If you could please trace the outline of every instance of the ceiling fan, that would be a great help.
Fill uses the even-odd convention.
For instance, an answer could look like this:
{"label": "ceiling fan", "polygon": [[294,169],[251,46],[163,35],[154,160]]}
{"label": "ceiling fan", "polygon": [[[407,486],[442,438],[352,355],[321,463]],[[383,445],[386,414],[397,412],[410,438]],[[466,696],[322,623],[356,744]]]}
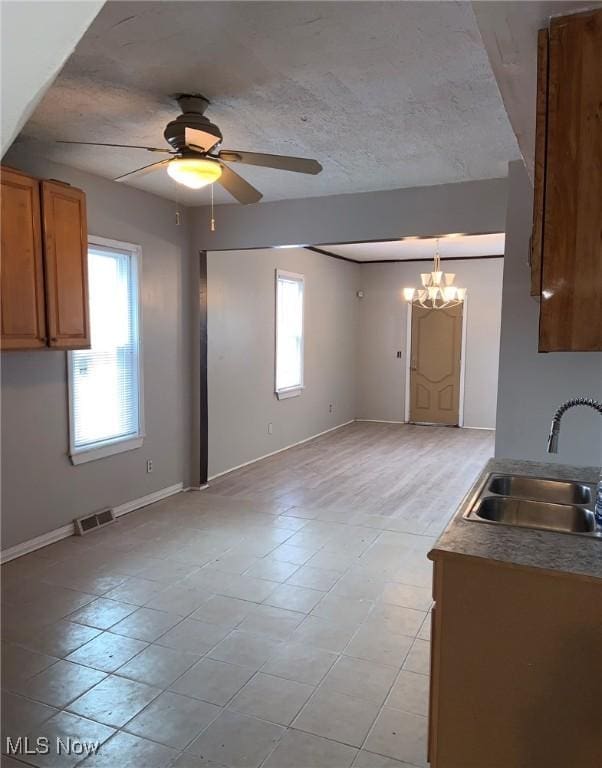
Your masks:
{"label": "ceiling fan", "polygon": [[56,143],[123,148],[133,148],[172,155],[167,158],[119,176],[114,181],[122,181],[153,172],[165,167],[168,174],[177,182],[195,190],[218,181],[239,203],[246,204],[258,202],[263,195],[242,177],[233,171],[226,163],[240,163],[314,175],[322,170],[321,164],[313,159],[234,150],[217,150],[223,139],[220,128],[203,115],[211,102],[200,94],[183,94],[175,97],[183,113],[168,123],[164,131],[164,137],[172,149],[131,145],[76,141],[60,141]]}

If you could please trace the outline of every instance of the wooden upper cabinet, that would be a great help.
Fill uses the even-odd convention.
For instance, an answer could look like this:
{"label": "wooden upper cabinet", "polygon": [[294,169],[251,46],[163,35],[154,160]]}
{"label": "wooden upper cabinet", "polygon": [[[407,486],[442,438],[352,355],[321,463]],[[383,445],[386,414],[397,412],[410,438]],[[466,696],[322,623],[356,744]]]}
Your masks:
{"label": "wooden upper cabinet", "polygon": [[40,218],[40,202],[39,181],[14,170],[3,168],[1,177],[1,349],[34,349],[46,346],[44,283]]}
{"label": "wooden upper cabinet", "polygon": [[541,269],[543,242],[543,224],[546,158],[548,67],[548,30],[539,30],[538,37],[537,76],[536,119],[536,140],[534,165],[533,231],[531,241],[531,296],[541,296]]}
{"label": "wooden upper cabinet", "polygon": [[[540,352],[565,351],[602,351],[602,8],[594,11],[552,19],[550,24],[548,50],[546,127],[542,137],[538,131],[536,156],[545,156],[543,207],[541,258],[541,293],[539,347]],[[538,221],[536,215],[533,241],[536,242]]]}
{"label": "wooden upper cabinet", "polygon": [[39,180],[19,171],[2,167],[1,172],[1,268],[0,275],[1,297],[1,346],[4,350],[30,349],[50,347],[58,349],[80,349],[90,347],[87,264],[87,226],[85,193],[62,182]]}
{"label": "wooden upper cabinet", "polygon": [[85,194],[80,190],[56,181],[42,181],[42,212],[46,284],[46,304],[49,346],[60,349],[75,349],[88,348],[90,344],[87,267],[87,226]]}

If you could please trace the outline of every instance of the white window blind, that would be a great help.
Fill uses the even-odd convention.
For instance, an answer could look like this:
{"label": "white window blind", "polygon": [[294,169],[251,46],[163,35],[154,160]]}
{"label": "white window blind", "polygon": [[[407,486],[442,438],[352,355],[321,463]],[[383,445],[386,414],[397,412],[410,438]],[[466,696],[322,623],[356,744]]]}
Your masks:
{"label": "white window blind", "polygon": [[[80,453],[92,453],[89,458],[96,458],[116,452],[111,446],[119,445],[117,451],[137,446],[124,444],[141,436],[141,404],[138,282],[138,250],[135,245],[130,248],[106,246],[90,243],[88,254],[91,349],[71,352],[69,356],[70,390],[70,446],[72,457]],[[94,449],[101,449],[100,454],[94,455]]]}
{"label": "white window blind", "polygon": [[304,327],[304,280],[303,275],[277,270],[276,276],[276,394],[298,394],[303,387]]}

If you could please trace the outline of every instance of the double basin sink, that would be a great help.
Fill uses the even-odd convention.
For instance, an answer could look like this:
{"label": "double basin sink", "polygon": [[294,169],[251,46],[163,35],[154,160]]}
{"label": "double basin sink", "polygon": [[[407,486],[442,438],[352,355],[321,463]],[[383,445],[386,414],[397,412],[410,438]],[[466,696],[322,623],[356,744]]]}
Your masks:
{"label": "double basin sink", "polygon": [[585,483],[517,475],[492,473],[487,476],[464,516],[468,520],[598,537],[602,537],[602,532],[596,530],[596,523],[594,514],[595,486]]}

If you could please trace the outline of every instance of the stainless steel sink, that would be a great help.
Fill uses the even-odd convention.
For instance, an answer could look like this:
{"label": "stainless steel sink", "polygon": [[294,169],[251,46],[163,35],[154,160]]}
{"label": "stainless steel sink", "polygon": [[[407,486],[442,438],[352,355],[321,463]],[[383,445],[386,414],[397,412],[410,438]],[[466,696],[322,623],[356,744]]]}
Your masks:
{"label": "stainless steel sink", "polygon": [[493,473],[487,476],[477,491],[463,516],[468,520],[498,525],[513,526],[597,537],[602,539],[602,531],[597,530],[594,512],[594,486],[585,483],[518,475]]}
{"label": "stainless steel sink", "polygon": [[590,486],[580,483],[514,475],[500,475],[492,475],[487,488],[491,493],[505,496],[549,502],[556,504],[567,504],[588,505],[592,500],[592,491]]}
{"label": "stainless steel sink", "polygon": [[476,516],[484,520],[510,525],[571,533],[593,533],[595,529],[595,520],[593,511],[577,506],[497,496],[487,496],[480,499],[473,511]]}

